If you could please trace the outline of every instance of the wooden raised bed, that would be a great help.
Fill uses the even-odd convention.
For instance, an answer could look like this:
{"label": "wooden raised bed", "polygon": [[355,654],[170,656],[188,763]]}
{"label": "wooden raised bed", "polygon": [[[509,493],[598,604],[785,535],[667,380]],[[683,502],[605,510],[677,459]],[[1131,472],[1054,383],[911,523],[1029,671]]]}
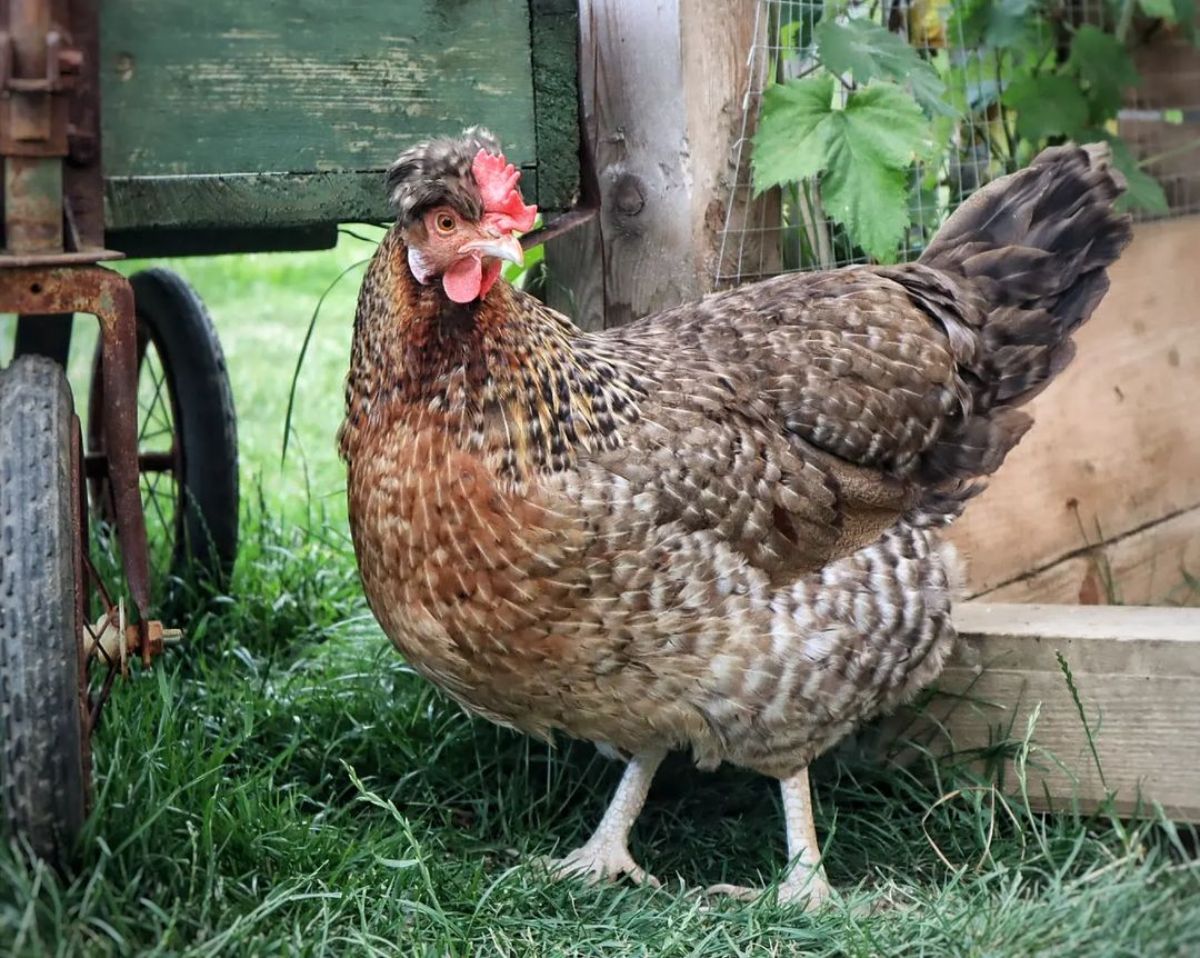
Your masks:
{"label": "wooden raised bed", "polygon": [[[938,683],[936,694],[917,712],[905,709],[884,723],[883,745],[902,737],[925,745],[937,754],[983,749],[1000,742],[1022,742],[1033,718],[1032,751],[1026,761],[1028,797],[1035,808],[1095,810],[1111,795],[1116,812],[1152,814],[1158,804],[1169,818],[1200,822],[1200,768],[1193,758],[1200,737],[1200,609],[1012,604],[969,602],[958,605],[954,616],[964,642]],[[1001,781],[1010,792],[1020,787],[1012,760],[1006,761]],[[1063,669],[1064,662],[1080,699],[1077,705]]]}

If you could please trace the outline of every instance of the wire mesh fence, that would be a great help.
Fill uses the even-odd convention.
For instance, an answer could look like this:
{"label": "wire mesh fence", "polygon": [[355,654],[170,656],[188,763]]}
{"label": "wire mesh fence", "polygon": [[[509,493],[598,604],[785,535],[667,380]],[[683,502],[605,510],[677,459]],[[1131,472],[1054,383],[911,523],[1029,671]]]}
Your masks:
{"label": "wire mesh fence", "polygon": [[[824,0],[760,0],[755,9],[754,45],[749,52],[748,85],[744,95],[741,133],[731,159],[736,173],[728,193],[714,276],[720,288],[795,270],[829,268],[870,261],[823,207],[820,179],[798,181],[776,187],[756,199],[752,171],[753,135],[762,109],[764,93],[771,85],[805,78],[821,68],[816,41],[817,26],[828,12]],[[840,7],[843,18],[868,19],[902,38],[947,83],[946,99],[955,109],[945,148],[933,160],[913,165],[908,186],[910,223],[899,244],[898,259],[915,259],[948,215],[976,189],[1029,159],[1014,142],[1012,118],[1000,101],[1013,62],[994,49],[969,42],[962,26],[969,18],[954,14],[973,0],[883,0]],[[1168,31],[1137,48],[1133,56],[1144,81],[1124,94],[1124,105],[1107,129],[1122,136],[1143,168],[1164,186],[1170,216],[1200,211],[1200,51],[1189,41]],[[1106,0],[1066,0],[1031,28],[1056,33],[1042,38],[1048,51],[1084,23],[1111,29],[1121,7]]]}

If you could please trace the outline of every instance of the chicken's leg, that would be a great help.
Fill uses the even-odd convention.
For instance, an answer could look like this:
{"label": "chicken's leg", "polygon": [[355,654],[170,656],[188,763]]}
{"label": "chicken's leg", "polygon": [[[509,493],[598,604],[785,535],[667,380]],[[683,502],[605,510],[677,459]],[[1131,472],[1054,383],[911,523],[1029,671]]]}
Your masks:
{"label": "chicken's leg", "polygon": [[[779,903],[791,904],[806,902],[806,909],[811,911],[821,906],[831,895],[820,860],[820,853],[812,815],[811,796],[807,768],[780,782],[786,825],[788,852],[790,865],[788,874],[777,890]],[[746,899],[755,898],[762,894],[761,890],[726,884],[711,886],[706,892],[710,894],[723,894]]]}
{"label": "chicken's leg", "polygon": [[627,874],[637,884],[648,883],[658,888],[660,882],[634,862],[627,848],[628,835],[642,808],[654,775],[665,754],[662,750],[638,754],[629,761],[621,781],[598,827],[585,844],[549,865],[556,875],[581,877],[590,883]]}

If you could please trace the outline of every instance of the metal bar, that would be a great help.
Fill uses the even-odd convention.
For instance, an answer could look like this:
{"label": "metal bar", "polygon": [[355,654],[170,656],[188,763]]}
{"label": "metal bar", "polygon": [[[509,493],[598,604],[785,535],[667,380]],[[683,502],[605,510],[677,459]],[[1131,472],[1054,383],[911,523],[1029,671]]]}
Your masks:
{"label": "metal bar", "polygon": [[[0,269],[0,312],[35,313],[89,313],[98,317],[101,335],[105,446],[109,459],[117,530],[129,589],[139,613],[139,625],[145,629],[150,608],[149,565],[146,530],[138,480],[137,441],[137,341],[133,291],[125,277],[101,266],[78,267]],[[142,643],[143,660],[148,664],[151,652],[148,640]]]}
{"label": "metal bar", "polygon": [[[138,457],[138,468],[140,474],[168,472],[175,472],[179,465],[177,455],[173,449],[168,451],[140,453]],[[85,459],[85,475],[90,479],[107,478],[109,473],[108,464],[108,456],[104,453],[89,453]]]}
{"label": "metal bar", "polygon": [[7,156],[4,161],[5,241],[7,251],[14,254],[49,253],[61,251],[63,247],[62,178],[62,161],[58,158]]}

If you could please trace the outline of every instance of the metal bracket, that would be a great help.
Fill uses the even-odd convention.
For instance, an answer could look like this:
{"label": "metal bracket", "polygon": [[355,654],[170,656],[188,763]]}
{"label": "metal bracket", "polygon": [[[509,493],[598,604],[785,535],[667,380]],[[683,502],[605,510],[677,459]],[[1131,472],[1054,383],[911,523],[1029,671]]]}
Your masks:
{"label": "metal bracket", "polygon": [[0,92],[33,93],[57,93],[73,89],[83,66],[83,52],[65,44],[63,33],[53,29],[46,34],[46,68],[44,77],[22,78],[12,76],[13,55],[11,34],[0,31]]}

